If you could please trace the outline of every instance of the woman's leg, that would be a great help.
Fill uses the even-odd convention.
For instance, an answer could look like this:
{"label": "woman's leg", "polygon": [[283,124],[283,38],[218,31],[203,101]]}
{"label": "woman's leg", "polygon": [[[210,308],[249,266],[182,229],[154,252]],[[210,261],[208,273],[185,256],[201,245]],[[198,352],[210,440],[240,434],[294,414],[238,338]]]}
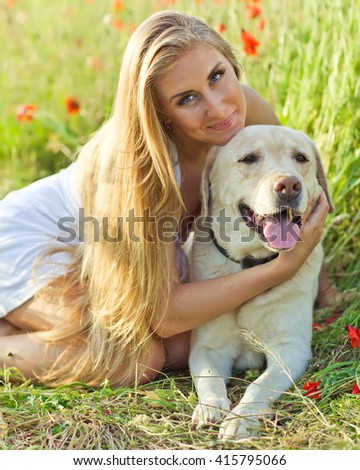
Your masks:
{"label": "woman's leg", "polygon": [[[43,340],[44,332],[37,332],[35,333],[27,333],[0,337],[0,367],[4,366],[9,368],[14,367],[18,368],[27,379],[35,379],[43,372],[51,369],[56,359],[64,350],[66,345],[49,345]],[[159,341],[154,341],[153,353],[151,355],[148,364],[139,365],[137,372],[136,382],[143,384],[147,383],[155,379],[164,366],[165,358],[163,343]],[[115,386],[124,385],[117,379],[115,374],[112,385]],[[130,387],[135,383],[129,383]],[[119,376],[123,375],[120,371]],[[134,376],[133,382],[136,381]]]}
{"label": "woman's leg", "polygon": [[335,307],[339,305],[343,297],[343,294],[337,290],[336,286],[330,282],[325,265],[323,265],[320,272],[319,277],[319,284],[317,297],[316,302],[317,307],[322,308],[331,307],[331,306]]}
{"label": "woman's leg", "polygon": [[4,319],[13,326],[25,332],[45,331],[50,329],[57,324],[66,321],[69,311],[67,308],[48,302],[42,297],[38,296],[31,299],[6,315]]}
{"label": "woman's leg", "polygon": [[[30,300],[8,314],[4,319],[0,319],[0,366],[11,367],[16,367],[23,373],[26,378],[33,379],[43,372],[51,369],[56,359],[66,348],[65,344],[60,345],[48,344],[45,340],[46,331],[50,329],[59,322],[67,321],[69,309],[46,302],[43,298],[37,297]],[[164,342],[158,338],[154,340],[152,352],[147,363],[138,366],[137,377],[132,380],[142,384],[154,380],[165,365],[165,349]],[[113,385],[120,385],[115,374]],[[120,378],[123,371],[119,371]]]}
{"label": "woman's leg", "polygon": [[164,342],[165,346],[165,367],[175,371],[180,370],[186,370],[188,367],[188,362],[190,350],[190,331],[188,331],[171,337],[166,339]]}
{"label": "woman's leg", "polygon": [[26,378],[32,379],[45,370],[50,370],[59,354],[63,351],[65,346],[51,345],[48,346],[43,337],[46,331],[50,329],[60,321],[66,321],[68,310],[58,305],[51,304],[40,297],[34,297],[11,312],[7,314],[0,325],[0,365],[7,367],[16,367],[23,373]]}
{"label": "woman's leg", "polygon": [[40,340],[44,332],[38,332],[34,333],[25,333],[8,336],[4,336],[0,337],[0,366],[11,367],[17,367],[27,379],[34,379],[45,370],[50,370],[59,354],[63,351],[64,346],[53,346],[47,347],[46,342]]}
{"label": "woman's leg", "polygon": [[15,327],[7,321],[5,319],[1,318],[0,321],[0,337],[3,336],[8,336],[22,333],[23,332],[19,329]]}

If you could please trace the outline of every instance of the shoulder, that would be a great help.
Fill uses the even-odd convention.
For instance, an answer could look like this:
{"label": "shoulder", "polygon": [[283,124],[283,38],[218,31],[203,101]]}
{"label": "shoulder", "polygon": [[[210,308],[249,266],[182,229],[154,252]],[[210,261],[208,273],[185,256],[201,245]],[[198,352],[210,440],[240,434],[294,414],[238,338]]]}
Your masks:
{"label": "shoulder", "polygon": [[254,90],[250,87],[244,84],[241,84],[242,89],[245,97],[247,108],[246,121],[245,125],[247,126],[259,124],[263,124],[280,125],[279,119],[277,117],[274,111],[268,102],[263,98]]}

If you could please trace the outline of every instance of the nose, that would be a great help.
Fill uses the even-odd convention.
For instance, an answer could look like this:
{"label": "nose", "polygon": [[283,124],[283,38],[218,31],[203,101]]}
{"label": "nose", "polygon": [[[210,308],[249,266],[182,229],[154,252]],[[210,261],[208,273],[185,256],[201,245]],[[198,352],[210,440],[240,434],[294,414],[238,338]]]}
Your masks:
{"label": "nose", "polygon": [[273,188],[274,192],[282,199],[291,200],[295,199],[300,193],[302,188],[301,182],[297,177],[293,176],[282,176],[275,181]]}
{"label": "nose", "polygon": [[226,117],[225,113],[226,109],[225,105],[222,101],[221,97],[214,93],[212,93],[212,94],[206,97],[206,113],[208,117],[217,119],[218,120],[225,119]]}

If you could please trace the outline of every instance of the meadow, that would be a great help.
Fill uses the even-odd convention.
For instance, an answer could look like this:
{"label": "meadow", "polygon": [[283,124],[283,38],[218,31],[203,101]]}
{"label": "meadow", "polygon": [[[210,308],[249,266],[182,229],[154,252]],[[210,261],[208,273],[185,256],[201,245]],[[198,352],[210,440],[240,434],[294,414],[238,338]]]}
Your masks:
{"label": "meadow", "polygon": [[[242,80],[256,90],[270,102],[283,125],[304,131],[316,142],[321,152],[336,211],[328,216],[324,235],[325,259],[331,279],[348,296],[338,308],[314,310],[313,358],[306,373],[276,404],[276,417],[266,421],[258,438],[241,443],[221,443],[216,440],[218,428],[196,431],[191,428],[191,415],[196,402],[196,394],[189,373],[161,375],[157,381],[142,387],[112,389],[105,383],[98,390],[79,383],[54,389],[34,385],[24,379],[18,370],[0,370],[0,449],[345,449],[360,449],[360,293],[360,210],[360,31],[359,26],[360,0],[148,0],[61,0],[54,2],[43,0],[0,0],[0,41],[2,45],[0,83],[0,199],[9,192],[67,166],[91,133],[97,129],[110,113],[123,50],[134,28],[152,12],[168,8],[183,10],[207,21],[233,45],[243,69]],[[234,377],[229,384],[230,397],[236,403],[249,382],[258,376],[259,371],[252,370]]]}

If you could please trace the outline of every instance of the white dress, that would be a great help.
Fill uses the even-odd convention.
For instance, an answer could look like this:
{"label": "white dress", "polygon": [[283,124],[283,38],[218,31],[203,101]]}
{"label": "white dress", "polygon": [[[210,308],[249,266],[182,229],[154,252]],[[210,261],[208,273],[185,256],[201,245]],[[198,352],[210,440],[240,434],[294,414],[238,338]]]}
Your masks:
{"label": "white dress", "polygon": [[[0,203],[0,317],[2,317],[34,296],[39,287],[53,278],[63,274],[70,260],[69,254],[63,251],[41,259],[48,250],[54,248],[61,248],[79,243],[78,232],[79,209],[82,207],[76,172],[79,167],[76,162],[65,169],[54,175],[46,177],[33,183],[26,187],[8,194]],[[186,278],[186,265],[187,261],[181,249],[177,249],[177,263],[179,274],[182,278]],[[180,167],[176,163],[174,170],[177,181],[180,186]],[[35,277],[32,269],[36,266]]]}

